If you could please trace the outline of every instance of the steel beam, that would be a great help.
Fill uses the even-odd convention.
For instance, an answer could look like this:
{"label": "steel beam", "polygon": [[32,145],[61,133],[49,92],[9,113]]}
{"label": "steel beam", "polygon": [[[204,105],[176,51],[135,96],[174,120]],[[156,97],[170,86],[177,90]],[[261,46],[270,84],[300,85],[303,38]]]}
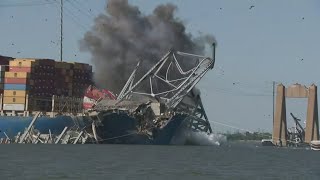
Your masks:
{"label": "steel beam", "polygon": [[25,139],[27,134],[28,134],[32,127],[35,122],[40,114],[40,112],[38,112],[34,117],[30,124],[29,125],[27,129],[23,134],[21,137],[20,141],[19,142],[19,143],[23,143]]}

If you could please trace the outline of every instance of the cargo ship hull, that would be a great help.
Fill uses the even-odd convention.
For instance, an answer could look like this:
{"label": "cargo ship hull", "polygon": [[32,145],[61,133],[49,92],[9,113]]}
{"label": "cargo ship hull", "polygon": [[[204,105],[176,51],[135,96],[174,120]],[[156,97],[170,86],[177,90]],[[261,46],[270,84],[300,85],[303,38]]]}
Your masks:
{"label": "cargo ship hull", "polygon": [[[64,127],[71,127],[75,126],[75,122],[74,121],[71,117],[67,116],[58,116],[54,118],[46,117],[39,117],[36,122],[35,125],[35,129],[39,130],[41,134],[48,134],[50,129],[52,134],[60,134]],[[1,132],[0,134],[0,138],[5,138],[4,132],[12,138],[14,136],[19,132],[23,132],[28,126],[31,122],[32,121],[32,117],[28,117],[8,116],[0,116],[0,128]]]}
{"label": "cargo ship hull", "polygon": [[97,132],[99,137],[101,138],[100,142],[106,144],[141,144],[164,145],[168,145],[171,141],[177,130],[185,119],[187,115],[176,115],[171,118],[162,128],[158,128],[154,127],[143,131],[139,131],[138,121],[124,113],[123,114],[113,113],[107,113],[101,116],[104,118],[101,121],[102,125],[97,127]]}
{"label": "cargo ship hull", "polygon": [[[137,129],[138,125],[138,121],[126,114],[110,113],[104,115],[99,126],[96,127],[97,134],[99,138],[98,144],[135,144],[158,145],[168,145],[179,127],[185,119],[185,115],[178,115],[174,116],[161,128],[154,128],[147,132],[142,132]],[[86,128],[91,129],[92,119],[85,117],[72,118],[69,116],[58,116],[54,118],[46,117],[39,117],[34,125],[37,130],[42,134],[48,134],[50,129],[52,134],[59,135],[65,127],[71,128],[75,127],[79,129],[84,129]],[[5,132],[11,139],[20,132],[24,131],[32,121],[32,117],[26,117],[2,116],[0,119],[0,128],[1,132]],[[1,133],[0,138],[5,138],[5,133]]]}

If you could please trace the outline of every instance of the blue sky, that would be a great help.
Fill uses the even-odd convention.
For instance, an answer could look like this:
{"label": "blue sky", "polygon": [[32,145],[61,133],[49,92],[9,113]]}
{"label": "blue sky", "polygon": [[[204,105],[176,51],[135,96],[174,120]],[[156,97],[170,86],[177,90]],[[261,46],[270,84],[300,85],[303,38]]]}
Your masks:
{"label": "blue sky", "polygon": [[[203,0],[199,1],[191,0],[175,0],[170,1],[164,0],[153,1],[141,0],[128,0],[133,4],[139,6],[142,13],[150,13],[158,4],[170,2],[178,6],[177,16],[187,24],[187,31],[195,35],[199,32],[208,33],[214,35],[218,42],[216,61],[216,68],[207,75],[199,85],[202,90],[202,96],[208,115],[211,120],[214,130],[219,131],[232,130],[214,122],[216,121],[240,128],[251,130],[272,130],[272,81],[281,82],[287,85],[297,82],[308,85],[314,83],[319,85],[320,50],[320,2],[316,0],[267,0]],[[38,57],[59,59],[59,4],[54,0],[0,0],[0,54],[16,57]],[[79,41],[93,24],[93,18],[104,11],[106,0],[65,0],[64,27],[64,60],[90,63],[90,54],[79,52]],[[307,101],[300,99],[289,99],[287,103],[287,111],[296,114],[300,119],[305,119]],[[290,126],[292,121],[288,115],[287,117]],[[254,8],[249,9],[252,4]]]}

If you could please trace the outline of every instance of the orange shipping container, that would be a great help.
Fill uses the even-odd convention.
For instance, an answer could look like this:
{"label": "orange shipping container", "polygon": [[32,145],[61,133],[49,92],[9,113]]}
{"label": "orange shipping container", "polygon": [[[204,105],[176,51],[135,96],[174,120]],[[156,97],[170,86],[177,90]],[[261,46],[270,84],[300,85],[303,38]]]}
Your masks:
{"label": "orange shipping container", "polygon": [[8,78],[29,78],[30,77],[30,73],[26,72],[5,72],[5,77]]}
{"label": "orange shipping container", "polygon": [[28,92],[29,91],[17,90],[4,90],[4,97],[25,97]]}
{"label": "orange shipping container", "polygon": [[25,102],[25,97],[12,97],[8,96],[10,97],[4,97],[3,99],[3,103],[6,104],[24,104]]}
{"label": "orange shipping container", "polygon": [[35,60],[37,59],[14,59],[12,62],[12,59],[9,63],[9,66],[13,66],[24,67],[33,67],[33,66],[38,64],[39,63]]}

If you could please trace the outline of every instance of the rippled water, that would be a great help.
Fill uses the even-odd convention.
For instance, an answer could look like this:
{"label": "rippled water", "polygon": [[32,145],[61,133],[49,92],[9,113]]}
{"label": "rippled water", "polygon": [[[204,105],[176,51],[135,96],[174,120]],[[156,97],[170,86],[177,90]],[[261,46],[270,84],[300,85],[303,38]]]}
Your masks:
{"label": "rippled water", "polygon": [[320,152],[303,149],[294,149],[265,147],[261,147],[251,143],[244,143],[240,144],[231,143],[220,146],[163,146],[109,145],[0,145],[0,179],[121,179],[160,179],[158,180],[179,179],[187,180],[190,179],[232,179],[320,179]]}

